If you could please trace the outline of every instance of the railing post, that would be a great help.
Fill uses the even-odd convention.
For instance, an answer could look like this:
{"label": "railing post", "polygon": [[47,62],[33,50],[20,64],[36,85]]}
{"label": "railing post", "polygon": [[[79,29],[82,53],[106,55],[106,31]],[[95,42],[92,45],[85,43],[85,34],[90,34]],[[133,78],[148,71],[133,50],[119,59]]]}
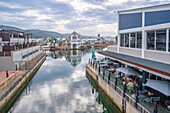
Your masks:
{"label": "railing post", "polygon": [[123,97],[125,97],[126,89],[126,84],[125,82],[123,89]]}
{"label": "railing post", "polygon": [[117,83],[117,76],[115,79],[115,89],[116,91]]}
{"label": "railing post", "polygon": [[98,75],[100,76],[100,65],[99,63]]}
{"label": "railing post", "polygon": [[108,80],[108,85],[110,81],[110,73],[109,71]]}
{"label": "railing post", "polygon": [[138,97],[138,90],[136,93],[136,101],[135,106],[137,109]]}
{"label": "railing post", "polygon": [[104,81],[105,70],[103,68],[103,79]]}
{"label": "railing post", "polygon": [[157,102],[155,102],[154,113],[157,113]]}

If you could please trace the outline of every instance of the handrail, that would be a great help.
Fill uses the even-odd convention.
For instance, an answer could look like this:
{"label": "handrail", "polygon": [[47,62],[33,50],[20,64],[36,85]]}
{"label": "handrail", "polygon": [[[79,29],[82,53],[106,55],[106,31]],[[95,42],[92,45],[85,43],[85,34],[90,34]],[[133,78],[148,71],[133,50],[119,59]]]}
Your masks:
{"label": "handrail", "polygon": [[[125,94],[125,98],[128,103],[131,103],[129,104],[133,107],[135,107],[135,105],[136,101],[126,93]],[[137,110],[138,110],[142,113],[151,113],[146,109],[141,105],[142,104],[137,103]],[[123,90],[117,86],[116,85],[116,90],[115,90],[123,99]],[[109,86],[114,89],[115,85],[111,80],[109,83]],[[104,75],[104,80],[108,85],[108,80]],[[103,75],[101,74],[98,76],[101,77],[103,80]],[[92,66],[91,66],[92,68],[94,67]]]}

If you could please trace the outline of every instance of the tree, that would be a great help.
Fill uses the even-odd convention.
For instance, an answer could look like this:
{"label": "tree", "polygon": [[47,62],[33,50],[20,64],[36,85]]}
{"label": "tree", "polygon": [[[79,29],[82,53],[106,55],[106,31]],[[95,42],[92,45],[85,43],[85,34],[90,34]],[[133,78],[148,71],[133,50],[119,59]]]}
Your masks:
{"label": "tree", "polygon": [[117,43],[118,37],[119,36],[115,36],[116,43]]}
{"label": "tree", "polygon": [[100,38],[98,38],[97,41],[100,41]]}
{"label": "tree", "polygon": [[98,34],[98,38],[100,38],[100,34]]}

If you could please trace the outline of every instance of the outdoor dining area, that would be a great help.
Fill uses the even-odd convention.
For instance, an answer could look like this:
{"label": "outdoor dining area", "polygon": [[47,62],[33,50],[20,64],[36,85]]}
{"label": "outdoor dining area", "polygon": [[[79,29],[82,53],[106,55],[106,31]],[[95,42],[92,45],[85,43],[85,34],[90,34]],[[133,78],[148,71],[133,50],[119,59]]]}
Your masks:
{"label": "outdoor dining area", "polygon": [[107,79],[108,85],[110,81],[111,82],[115,84],[115,86],[119,87],[124,93],[128,95],[138,103],[140,104],[149,111],[152,112],[154,112],[158,111],[160,113],[169,113],[170,107],[170,97],[169,99],[170,93],[170,81],[158,80],[152,79],[152,77],[150,78],[147,77],[148,73],[133,67],[131,67],[127,65],[111,59],[107,58],[103,56],[99,56],[98,58],[89,59],[89,63],[91,64],[94,69],[98,71],[98,75],[104,78],[102,80]]}

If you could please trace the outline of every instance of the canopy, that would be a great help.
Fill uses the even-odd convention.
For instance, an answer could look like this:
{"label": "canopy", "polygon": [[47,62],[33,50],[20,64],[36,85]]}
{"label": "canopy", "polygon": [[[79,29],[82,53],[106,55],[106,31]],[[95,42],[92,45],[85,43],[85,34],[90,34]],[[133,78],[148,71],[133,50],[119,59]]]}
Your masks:
{"label": "canopy", "polygon": [[110,60],[106,60],[99,63],[102,64],[109,64],[116,63],[114,61]]}
{"label": "canopy", "polygon": [[135,71],[131,68],[127,67],[121,67],[117,69],[116,70],[125,74],[126,75],[141,75],[139,73]]}
{"label": "canopy", "polygon": [[106,57],[106,56],[100,54],[96,54],[96,58],[100,60]]}
{"label": "canopy", "polygon": [[156,90],[166,95],[166,96],[170,96],[170,82],[166,81],[157,80],[153,80],[149,79],[146,84],[146,86],[151,87],[151,88]]}

